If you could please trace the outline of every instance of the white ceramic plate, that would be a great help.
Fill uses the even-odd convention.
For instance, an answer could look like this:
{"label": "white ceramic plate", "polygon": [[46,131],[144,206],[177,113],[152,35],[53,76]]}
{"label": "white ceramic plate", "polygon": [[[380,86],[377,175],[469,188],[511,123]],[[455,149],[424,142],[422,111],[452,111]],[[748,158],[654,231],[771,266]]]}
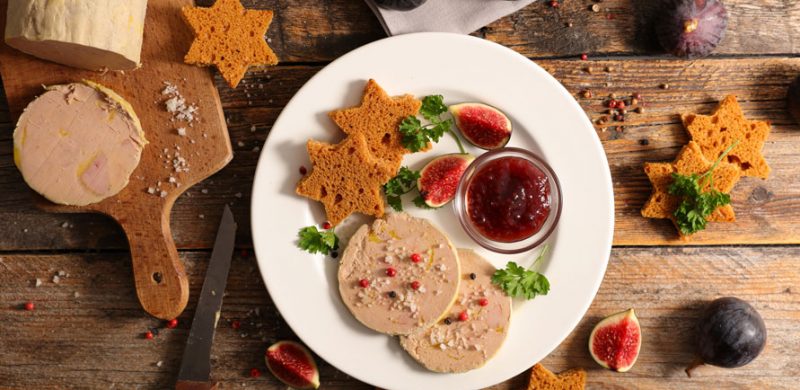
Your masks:
{"label": "white ceramic plate", "polygon": [[[512,50],[478,38],[444,33],[420,33],[384,39],[360,48],[331,63],[305,84],[288,104],[272,128],[257,167],[252,198],[252,233],[260,270],[273,301],[291,328],[315,353],[340,370],[360,380],[386,389],[470,389],[487,387],[517,375],[545,357],[573,330],[591,303],[602,280],[610,253],[614,220],[612,183],[605,154],[591,123],[571,95],[543,69]],[[427,371],[406,355],[394,338],[375,333],[358,323],[340,300],[336,275],[338,262],[319,255],[310,255],[295,247],[298,229],[325,221],[322,206],[294,194],[301,166],[311,167],[304,145],[309,138],[337,143],[344,136],[326,116],[330,110],[358,105],[363,88],[368,78],[374,78],[389,94],[444,95],[447,104],[469,101],[481,101],[504,110],[514,122],[514,132],[509,146],[523,147],[541,154],[559,176],[563,193],[563,212],[557,228],[549,240],[552,252],[539,269],[551,280],[551,294],[529,301],[516,301],[508,337],[498,354],[483,367],[464,374],[438,374]],[[480,248],[463,233],[450,205],[435,211],[418,210],[406,199],[407,211],[416,216],[427,218],[446,232],[458,247]],[[406,156],[405,164],[417,170],[436,154],[457,152],[454,141],[446,136],[431,151]],[[500,268],[510,259],[529,266],[537,251],[509,256],[478,251]],[[367,218],[351,217],[336,231],[344,240]]]}

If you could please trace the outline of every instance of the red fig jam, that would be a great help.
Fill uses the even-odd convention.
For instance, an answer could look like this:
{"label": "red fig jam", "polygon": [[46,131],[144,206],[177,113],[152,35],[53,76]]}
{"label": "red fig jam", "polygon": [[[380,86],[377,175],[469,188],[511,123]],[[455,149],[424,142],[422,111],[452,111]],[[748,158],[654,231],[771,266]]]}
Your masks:
{"label": "red fig jam", "polygon": [[476,172],[468,186],[466,199],[467,213],[471,222],[484,237],[498,242],[514,242],[526,239],[540,231],[550,212],[550,187],[548,177],[530,161],[519,157],[504,157],[488,162]]}

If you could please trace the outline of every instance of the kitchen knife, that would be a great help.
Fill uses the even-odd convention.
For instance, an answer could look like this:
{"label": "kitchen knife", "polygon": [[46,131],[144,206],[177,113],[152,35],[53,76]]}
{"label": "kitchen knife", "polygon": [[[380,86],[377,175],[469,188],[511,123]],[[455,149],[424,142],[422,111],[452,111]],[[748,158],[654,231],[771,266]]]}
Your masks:
{"label": "kitchen knife", "polygon": [[235,235],[237,227],[230,209],[226,204],[221,220],[203,285],[184,352],[176,386],[176,390],[212,390],[217,388],[217,383],[210,380],[210,354],[216,327],[219,316],[234,248]]}

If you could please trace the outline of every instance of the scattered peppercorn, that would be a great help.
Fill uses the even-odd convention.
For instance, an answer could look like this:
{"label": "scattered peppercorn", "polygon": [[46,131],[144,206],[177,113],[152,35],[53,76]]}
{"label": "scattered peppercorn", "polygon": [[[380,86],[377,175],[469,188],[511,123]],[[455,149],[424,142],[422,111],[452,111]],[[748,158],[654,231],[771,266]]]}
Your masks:
{"label": "scattered peppercorn", "polygon": [[618,114],[614,116],[614,120],[616,121],[623,122],[625,119],[623,115],[619,114]]}
{"label": "scattered peppercorn", "polygon": [[660,85],[660,88],[666,90],[670,88],[669,84],[668,84],[665,83]]}
{"label": "scattered peppercorn", "polygon": [[598,4],[594,4],[590,7],[591,11],[596,12],[594,13],[600,12],[600,6]]}
{"label": "scattered peppercorn", "polygon": [[627,114],[627,110],[623,108],[624,109],[620,109],[619,112],[622,116],[623,115]]}
{"label": "scattered peppercorn", "polygon": [[398,271],[394,268],[392,267],[388,267],[385,272],[387,276],[392,277],[396,276],[397,272]]}
{"label": "scattered peppercorn", "polygon": [[608,66],[606,67],[605,68],[605,72],[610,73],[614,71],[614,68],[609,66]]}
{"label": "scattered peppercorn", "polygon": [[420,288],[421,284],[419,281],[412,281],[410,285],[412,289],[417,290]]}
{"label": "scattered peppercorn", "polygon": [[449,317],[448,317],[444,319],[444,324],[447,325],[451,325],[452,323],[452,319]]}
{"label": "scattered peppercorn", "polygon": [[633,96],[634,99],[640,100],[642,99],[642,95],[639,93],[634,93]]}
{"label": "scattered peppercorn", "polygon": [[176,319],[172,319],[167,322],[166,325],[167,328],[172,329],[176,328],[178,324],[178,320]]}
{"label": "scattered peppercorn", "polygon": [[331,257],[335,259],[335,257],[336,259],[339,255],[337,251],[332,251],[330,254]]}
{"label": "scattered peppercorn", "polygon": [[27,311],[33,311],[35,308],[35,306],[33,302],[32,302],[29,301],[24,304],[24,309]]}
{"label": "scattered peppercorn", "polygon": [[644,107],[638,106],[640,107],[637,107],[635,111],[637,111],[635,112],[641,114],[645,111]]}
{"label": "scattered peppercorn", "polygon": [[489,305],[489,301],[488,298],[484,298],[486,297],[482,298],[478,301],[479,305],[484,307]]}
{"label": "scattered peppercorn", "polygon": [[471,273],[470,272],[469,277],[471,280],[476,280],[477,276],[476,273]]}
{"label": "scattered peppercorn", "polygon": [[327,230],[331,229],[331,223],[327,221],[323,222],[322,225],[321,225],[323,229]]}
{"label": "scattered peppercorn", "polygon": [[581,54],[580,59],[584,61],[588,60],[588,55],[586,53],[582,53],[584,54]]}
{"label": "scattered peppercorn", "polygon": [[585,98],[592,98],[593,96],[592,92],[589,90],[585,90],[581,92],[582,97]]}
{"label": "scattered peppercorn", "polygon": [[307,173],[307,168],[304,166],[300,166],[299,171],[300,174],[302,175],[306,175]]}
{"label": "scattered peppercorn", "polygon": [[559,2],[555,0],[551,0],[549,3],[549,5],[553,8],[558,8],[560,6]]}
{"label": "scattered peppercorn", "polygon": [[419,263],[422,259],[420,254],[416,253],[415,253],[411,255],[411,258],[412,262],[417,263]]}
{"label": "scattered peppercorn", "polygon": [[626,106],[625,101],[623,100],[619,100],[617,103],[617,108],[625,108]]}
{"label": "scattered peppercorn", "polygon": [[370,283],[368,279],[362,279],[359,281],[359,285],[363,288],[365,288],[369,287]]}
{"label": "scattered peppercorn", "polygon": [[148,331],[144,333],[144,338],[150,340],[151,340],[155,337],[154,336],[153,332],[149,331]]}
{"label": "scattered peppercorn", "polygon": [[397,295],[395,291],[390,291],[388,294],[389,297],[394,299],[395,297],[396,299]]}
{"label": "scattered peppercorn", "polygon": [[640,141],[639,139],[639,144],[642,146],[646,146],[650,143],[648,139],[641,139]]}
{"label": "scattered peppercorn", "polygon": [[249,375],[253,378],[257,378],[261,376],[261,373],[259,369],[255,368],[251,368]]}
{"label": "scattered peppercorn", "polygon": [[463,322],[463,321],[467,321],[469,318],[469,316],[466,310],[460,313],[458,319]]}

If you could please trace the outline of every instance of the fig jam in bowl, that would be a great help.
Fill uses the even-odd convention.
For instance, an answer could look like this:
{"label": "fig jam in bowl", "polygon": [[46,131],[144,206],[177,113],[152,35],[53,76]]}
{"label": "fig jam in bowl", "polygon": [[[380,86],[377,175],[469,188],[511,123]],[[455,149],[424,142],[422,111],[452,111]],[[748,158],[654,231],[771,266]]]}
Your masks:
{"label": "fig jam in bowl", "polygon": [[491,251],[508,254],[519,253],[532,249],[544,242],[555,228],[560,217],[562,205],[561,188],[557,177],[550,166],[539,157],[524,149],[508,147],[494,150],[486,153],[474,160],[465,172],[459,184],[454,202],[454,209],[464,230],[478,244]]}

